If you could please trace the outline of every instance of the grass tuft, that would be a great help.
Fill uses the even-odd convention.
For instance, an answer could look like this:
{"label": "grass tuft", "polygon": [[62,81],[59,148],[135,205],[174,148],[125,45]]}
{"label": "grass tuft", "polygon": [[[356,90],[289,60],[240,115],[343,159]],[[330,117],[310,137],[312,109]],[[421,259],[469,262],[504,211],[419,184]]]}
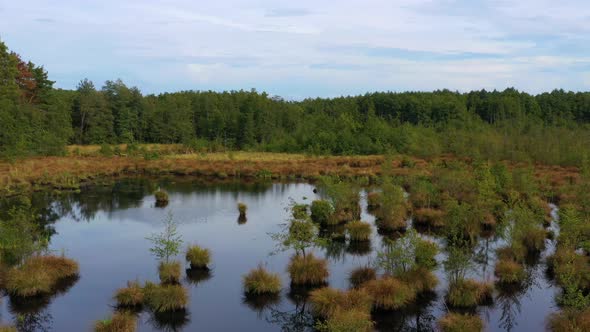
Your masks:
{"label": "grass tuft", "polygon": [[356,310],[362,312],[370,313],[372,305],[372,299],[368,292],[362,289],[353,289],[348,291],[344,291],[328,287],[324,287],[311,292],[309,298],[313,314],[318,317],[329,318],[333,316],[336,312],[341,311]]}
{"label": "grass tuft", "polygon": [[278,274],[266,271],[262,265],[260,265],[256,268],[243,277],[243,281],[245,293],[252,295],[275,294],[279,293],[281,291],[282,285],[280,277]]}
{"label": "grass tuft", "polygon": [[391,277],[387,277],[382,279],[374,280],[367,282],[363,287],[371,296],[374,301],[374,306],[376,309],[389,310],[396,310],[406,306],[416,299],[416,290],[401,280]]}
{"label": "grass tuft", "polygon": [[318,323],[316,327],[318,331],[327,332],[368,332],[373,331],[374,323],[371,319],[370,313],[357,310],[339,310],[323,323]]}
{"label": "grass tuft", "polygon": [[569,309],[564,310],[560,312],[555,313],[550,316],[548,324],[552,332],[575,332],[590,331],[590,308],[584,310],[580,311]]}
{"label": "grass tuft", "polygon": [[492,297],[493,286],[491,284],[480,282],[470,279],[466,279],[450,283],[446,301],[453,307],[460,308],[467,308],[474,307],[483,303],[487,300]]}
{"label": "grass tuft", "polygon": [[505,283],[509,284],[522,282],[526,277],[526,273],[522,265],[512,260],[501,259],[496,262],[495,270],[495,274],[498,279],[499,283]]}
{"label": "grass tuft", "polygon": [[144,293],[139,281],[127,282],[127,287],[118,289],[116,292],[114,297],[119,307],[135,307],[142,306],[144,302]]}
{"label": "grass tuft", "polygon": [[132,332],[136,331],[137,324],[136,319],[132,314],[126,313],[115,313],[112,317],[104,320],[96,321],[94,332]]}
{"label": "grass tuft", "polygon": [[246,215],[247,209],[247,205],[245,203],[239,202],[237,205],[238,210],[241,217],[245,217]]}
{"label": "grass tuft", "polygon": [[175,311],[185,309],[188,303],[188,292],[182,285],[159,285],[149,282],[147,282],[144,288],[145,303],[151,310],[157,313]]}
{"label": "grass tuft", "polygon": [[479,316],[475,315],[454,313],[449,313],[441,318],[438,323],[440,328],[442,332],[474,332],[483,331],[483,322]]}
{"label": "grass tuft", "polygon": [[433,272],[426,268],[422,267],[416,267],[405,272],[398,276],[399,279],[405,282],[412,287],[419,293],[424,292],[434,291],[439,282],[438,278],[436,276]]}
{"label": "grass tuft", "polygon": [[376,270],[370,267],[361,267],[353,269],[349,276],[349,282],[352,288],[357,288],[362,287],[366,283],[372,280],[376,280],[377,276]]}
{"label": "grass tuft", "polygon": [[292,257],[287,269],[291,277],[292,283],[298,285],[320,285],[325,283],[327,278],[329,275],[328,266],[328,262],[323,259],[316,258],[311,253],[304,256],[302,255],[295,255]]}
{"label": "grass tuft", "polygon": [[180,282],[181,276],[181,269],[182,267],[180,262],[176,261],[172,261],[170,262],[161,262],[158,267],[158,271],[160,280],[162,284],[176,284]]}
{"label": "grass tuft", "polygon": [[368,241],[370,238],[372,230],[371,229],[371,225],[368,223],[360,221],[352,221],[346,225],[346,229],[348,232],[351,241],[356,242]]}
{"label": "grass tuft", "polygon": [[60,281],[78,275],[79,269],[78,263],[65,257],[53,256],[36,256],[29,258],[23,265],[11,269],[6,273],[5,280],[5,286],[7,291],[12,295],[24,297],[33,296],[52,293],[58,285]]}
{"label": "grass tuft", "polygon": [[190,263],[192,268],[201,269],[207,269],[210,262],[210,252],[208,249],[202,248],[196,245],[188,247],[186,255],[186,260]]}

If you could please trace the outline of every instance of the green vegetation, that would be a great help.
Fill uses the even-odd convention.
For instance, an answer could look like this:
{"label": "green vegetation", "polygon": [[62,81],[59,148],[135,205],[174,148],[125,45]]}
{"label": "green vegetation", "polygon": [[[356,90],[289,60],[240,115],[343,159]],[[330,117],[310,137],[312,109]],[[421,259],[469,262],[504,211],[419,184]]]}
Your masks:
{"label": "green vegetation", "polygon": [[245,293],[253,295],[275,294],[280,293],[282,286],[281,280],[279,275],[275,273],[271,273],[265,270],[263,266],[259,265],[257,268],[249,272],[247,275],[243,276],[243,281]]}
{"label": "green vegetation", "polygon": [[329,275],[327,260],[316,258],[311,252],[306,255],[294,255],[291,259],[287,269],[291,278],[292,284],[299,285],[321,285],[326,283],[326,280]]}
{"label": "green vegetation", "polygon": [[162,190],[157,190],[154,195],[156,200],[156,205],[160,207],[163,207],[167,205],[169,201],[169,197],[168,193]]}
{"label": "green vegetation", "polygon": [[168,261],[170,262],[161,261],[158,267],[158,272],[161,284],[177,284],[180,282],[181,274],[181,269],[182,267],[180,262],[176,261]]}
{"label": "green vegetation", "polygon": [[365,222],[359,221],[353,221],[346,224],[346,229],[349,235],[350,241],[358,242],[361,241],[369,241],[372,232],[370,224]]}
{"label": "green vegetation", "polygon": [[132,332],[136,331],[137,325],[136,321],[136,317],[131,314],[127,313],[115,313],[112,317],[102,320],[96,322],[94,330],[96,332]]}
{"label": "green vegetation", "polygon": [[190,264],[191,268],[200,269],[207,269],[210,262],[210,252],[208,249],[199,247],[198,245],[193,245],[188,247],[185,257]]}
{"label": "green vegetation", "polygon": [[318,322],[315,327],[318,331],[327,332],[369,332],[373,331],[374,323],[371,319],[371,314],[360,310],[338,310],[329,318],[324,322]]}
{"label": "green vegetation", "polygon": [[323,200],[314,200],[311,205],[311,218],[314,222],[325,225],[329,223],[331,216],[335,210],[332,206],[329,201]]}
{"label": "green vegetation", "polygon": [[114,297],[117,303],[117,307],[139,307],[143,305],[144,301],[144,293],[139,281],[127,282],[127,287],[118,289],[116,292]]}
{"label": "green vegetation", "polygon": [[438,323],[440,327],[443,332],[474,332],[483,331],[483,322],[480,317],[476,315],[455,313],[449,313],[441,318]]}
{"label": "green vegetation", "polygon": [[144,294],[145,304],[152,310],[157,313],[181,310],[186,308],[188,301],[188,292],[183,286],[175,284],[159,285],[149,282],[147,282],[144,287]]}
{"label": "green vegetation", "polygon": [[344,291],[328,287],[324,287],[310,292],[309,300],[311,304],[311,308],[314,315],[319,317],[328,318],[332,317],[336,312],[353,310],[370,313],[372,306],[372,299],[366,291],[362,289],[355,289]]}
{"label": "green vegetation", "polygon": [[237,207],[239,212],[239,216],[243,218],[247,217],[246,216],[247,209],[247,205],[241,202],[237,204]]}
{"label": "green vegetation", "polygon": [[55,289],[60,281],[67,278],[77,277],[79,270],[78,264],[74,261],[65,257],[51,256],[33,256],[25,261],[21,266],[14,267],[7,271],[5,278],[5,285],[7,292],[15,296],[26,297],[47,294],[51,294]]}
{"label": "green vegetation", "polygon": [[179,253],[179,249],[182,243],[182,236],[177,233],[177,223],[174,219],[172,211],[170,211],[164,221],[164,229],[161,233],[153,234],[147,238],[154,245],[150,248],[150,252],[160,261],[169,262],[170,257],[177,255]]}
{"label": "green vegetation", "polygon": [[489,284],[470,279],[465,279],[456,281],[449,284],[449,289],[447,295],[447,301],[450,306],[458,308],[468,308],[483,304],[492,297],[493,286]]}
{"label": "green vegetation", "polygon": [[386,310],[396,310],[405,307],[416,299],[416,290],[406,283],[398,279],[391,277],[386,277],[386,278],[374,280],[367,282],[362,288],[368,292],[373,299],[374,308]]}

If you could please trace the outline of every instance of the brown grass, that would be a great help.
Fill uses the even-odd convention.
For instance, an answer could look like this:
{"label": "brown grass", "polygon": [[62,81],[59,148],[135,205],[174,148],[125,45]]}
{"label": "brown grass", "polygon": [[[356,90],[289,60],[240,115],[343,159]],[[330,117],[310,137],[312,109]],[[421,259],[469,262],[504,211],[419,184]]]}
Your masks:
{"label": "brown grass", "polygon": [[292,257],[287,269],[291,277],[292,283],[298,285],[320,285],[325,283],[327,278],[329,275],[328,266],[328,262],[323,259],[315,258],[313,254],[310,253],[305,256],[301,255],[295,255]]}
{"label": "brown grass", "polygon": [[498,278],[499,282],[504,283],[517,283],[523,281],[526,276],[524,268],[522,265],[512,260],[498,260],[495,267],[495,274]]}
{"label": "brown grass", "polygon": [[483,331],[483,322],[479,316],[475,315],[454,313],[449,313],[441,318],[438,323],[440,328],[442,332],[474,332]]}
{"label": "brown grass", "polygon": [[69,277],[73,277],[77,275],[79,270],[78,263],[65,257],[53,256],[47,256],[34,256],[30,258],[22,265],[11,269],[6,273],[5,282],[6,290],[13,295],[25,297],[46,294],[53,292],[59,281]]}
{"label": "brown grass", "polygon": [[465,279],[450,284],[447,296],[447,301],[452,307],[463,308],[475,307],[476,306],[482,304],[492,297],[493,287],[491,284],[469,279]]}
{"label": "brown grass", "polygon": [[172,261],[170,262],[161,262],[158,267],[159,276],[161,283],[168,284],[176,284],[180,282],[181,274],[181,269],[182,267],[180,262],[176,261]]}
{"label": "brown grass", "polygon": [[442,210],[429,208],[418,208],[413,213],[413,220],[416,224],[428,226],[436,228],[443,227],[445,224],[444,217],[444,213]]}
{"label": "brown grass", "polygon": [[116,292],[114,297],[119,307],[134,307],[143,305],[144,300],[144,296],[143,289],[137,281],[127,282],[127,287],[118,289]]}
{"label": "brown grass", "polygon": [[328,287],[325,287],[311,291],[309,299],[312,307],[312,312],[317,316],[327,318],[331,317],[338,311],[346,311],[353,310],[370,313],[372,306],[372,298],[365,290],[359,289],[355,289],[347,291],[340,290]]}
{"label": "brown grass", "polygon": [[365,284],[365,283],[376,279],[377,275],[376,270],[370,267],[360,267],[355,269],[350,273],[349,280],[350,285],[354,288],[358,288]]}
{"label": "brown grass", "polygon": [[394,310],[402,308],[414,301],[416,297],[416,290],[406,283],[398,279],[390,277],[367,282],[363,287],[371,296],[373,299],[374,307],[378,309],[389,310]]}
{"label": "brown grass", "polygon": [[256,295],[269,294],[275,294],[280,293],[282,286],[281,280],[279,275],[275,273],[271,273],[267,271],[261,264],[257,268],[251,271],[243,277],[243,281],[245,292],[248,294]]}
{"label": "brown grass", "polygon": [[107,319],[96,322],[94,332],[132,332],[136,331],[137,325],[135,316],[128,313],[115,313],[112,317]]}

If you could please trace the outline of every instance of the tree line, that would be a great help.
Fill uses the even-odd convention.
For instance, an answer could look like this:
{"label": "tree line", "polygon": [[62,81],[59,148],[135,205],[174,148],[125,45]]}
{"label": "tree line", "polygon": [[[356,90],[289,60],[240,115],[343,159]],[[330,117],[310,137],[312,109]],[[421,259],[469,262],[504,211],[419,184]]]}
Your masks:
{"label": "tree line", "polygon": [[577,166],[590,148],[590,93],[559,90],[533,95],[510,88],[503,91],[475,91],[464,93],[442,90],[431,92],[381,92],[334,98],[319,98],[291,101],[252,90],[216,92],[212,91],[189,91],[144,95],[137,87],[130,87],[120,80],[107,81],[100,89],[87,79],[82,80],[75,90],[55,89],[43,67],[24,61],[0,41],[0,158],[11,158],[23,156],[64,154],[66,144],[167,143],[181,143],[198,150],[217,151],[229,149],[320,154],[375,154],[394,152],[426,157],[444,154],[500,160],[528,161]]}

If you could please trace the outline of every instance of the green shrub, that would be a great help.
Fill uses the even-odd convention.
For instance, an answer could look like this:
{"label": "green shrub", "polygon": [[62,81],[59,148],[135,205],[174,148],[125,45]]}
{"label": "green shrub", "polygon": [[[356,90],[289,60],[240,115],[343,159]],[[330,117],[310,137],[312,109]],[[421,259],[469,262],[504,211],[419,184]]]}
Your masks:
{"label": "green shrub", "polygon": [[362,287],[372,296],[374,307],[378,309],[389,310],[395,310],[403,308],[416,299],[416,290],[401,280],[391,277],[386,277],[386,278],[369,281]]}
{"label": "green shrub", "polygon": [[305,255],[295,255],[292,257],[287,269],[290,275],[292,283],[298,285],[320,285],[325,283],[328,276],[329,276],[327,260],[315,258],[312,253]]}
{"label": "green shrub", "polygon": [[158,285],[148,282],[144,288],[144,296],[146,305],[156,313],[173,311],[185,309],[188,303],[188,291],[182,286],[177,284],[167,285]]}
{"label": "green shrub", "polygon": [[354,242],[362,241],[366,241],[370,240],[371,232],[372,232],[370,224],[365,222],[359,221],[354,221],[346,224],[346,229],[348,232],[351,241],[356,241]]}
{"label": "green shrub", "polygon": [[202,248],[196,245],[193,245],[188,248],[186,255],[186,260],[190,263],[192,268],[196,268],[207,269],[210,262],[210,252],[208,249]]}
{"label": "green shrub", "polygon": [[311,210],[311,219],[317,223],[326,225],[331,223],[331,217],[334,212],[334,209],[330,202],[323,200],[316,200],[312,202],[310,210]]}
{"label": "green shrub", "polygon": [[96,322],[94,332],[132,332],[136,331],[137,324],[136,319],[132,314],[126,313],[115,313],[111,318],[99,321]]}
{"label": "green shrub", "polygon": [[362,287],[366,283],[377,278],[377,275],[375,269],[368,267],[360,267],[355,269],[350,273],[349,278],[349,282],[351,287],[356,288]]}
{"label": "green shrub", "polygon": [[118,307],[135,307],[143,305],[144,301],[144,296],[143,289],[137,280],[133,282],[128,282],[127,287],[118,289],[115,294],[115,299]]}
{"label": "green shrub", "polygon": [[265,270],[263,266],[259,265],[257,268],[251,271],[243,277],[243,281],[245,293],[254,295],[271,294],[275,294],[280,292],[282,287],[281,279],[279,275],[275,273],[271,273]]}
{"label": "green shrub", "polygon": [[442,332],[474,332],[483,331],[483,322],[479,316],[475,315],[454,313],[449,313],[441,318],[438,323]]}
{"label": "green shrub", "polygon": [[180,282],[181,274],[181,269],[182,267],[180,262],[176,261],[172,261],[170,262],[161,262],[158,267],[158,270],[160,281],[165,284],[178,283]]}

